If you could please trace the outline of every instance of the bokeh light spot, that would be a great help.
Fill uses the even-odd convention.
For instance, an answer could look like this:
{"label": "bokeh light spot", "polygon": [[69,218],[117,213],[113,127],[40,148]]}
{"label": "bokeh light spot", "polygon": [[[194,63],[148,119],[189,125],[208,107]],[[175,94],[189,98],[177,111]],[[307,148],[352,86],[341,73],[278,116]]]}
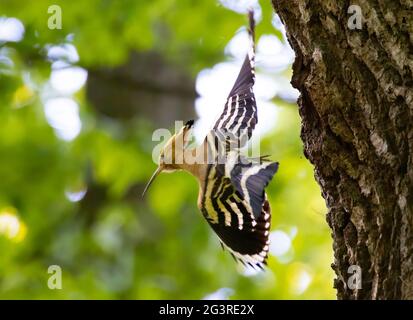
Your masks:
{"label": "bokeh light spot", "polygon": [[77,103],[73,99],[67,98],[54,98],[46,101],[44,108],[47,120],[50,125],[55,129],[58,136],[64,140],[68,141],[72,140],[80,133],[81,129],[81,121],[79,115],[79,108]]}
{"label": "bokeh light spot", "polygon": [[25,237],[27,233],[27,228],[23,222],[18,218],[16,210],[13,208],[5,208],[0,211],[0,235],[2,235],[9,239],[15,241],[13,242],[18,242],[22,241]]}
{"label": "bokeh light spot", "polygon": [[0,17],[0,41],[16,42],[20,41],[23,37],[25,30],[25,29],[21,21],[15,18],[12,18]]}

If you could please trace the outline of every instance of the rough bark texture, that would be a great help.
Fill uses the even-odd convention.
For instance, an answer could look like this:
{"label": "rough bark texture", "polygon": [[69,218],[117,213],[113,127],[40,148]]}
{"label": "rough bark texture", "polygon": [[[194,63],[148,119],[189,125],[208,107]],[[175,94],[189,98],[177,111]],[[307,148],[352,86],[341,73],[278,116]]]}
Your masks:
{"label": "rough bark texture", "polygon": [[[413,0],[350,1],[326,0],[273,0],[274,7],[286,27],[289,41],[296,53],[292,83],[301,93],[298,103],[302,124],[302,137],[305,155],[315,167],[315,176],[321,187],[328,209],[327,221],[332,230],[335,260],[333,266],[337,276],[334,285],[339,299],[413,299],[413,82]],[[363,19],[362,30],[351,30],[348,26],[350,4],[361,6]],[[362,288],[353,290],[347,285],[350,275],[347,268],[352,265],[360,266],[362,273]]]}

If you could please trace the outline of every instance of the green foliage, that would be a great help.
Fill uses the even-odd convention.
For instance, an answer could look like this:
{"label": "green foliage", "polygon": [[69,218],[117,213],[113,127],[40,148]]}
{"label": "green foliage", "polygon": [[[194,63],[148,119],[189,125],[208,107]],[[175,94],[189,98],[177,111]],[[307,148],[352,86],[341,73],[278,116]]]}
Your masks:
{"label": "green foliage", "polygon": [[[74,34],[73,43],[79,51],[80,65],[88,67],[109,66],[124,62],[131,49],[158,51],[174,63],[185,65],[193,74],[221,59],[224,46],[245,21],[245,17],[230,11],[212,1],[167,0],[145,1],[68,1],[48,0],[26,1],[2,0],[0,10],[3,15],[17,17],[25,24],[25,38],[20,43],[8,43],[0,49],[1,54],[11,59],[13,66],[0,63],[0,298],[103,299],[111,298],[142,299],[199,299],[221,288],[233,288],[232,298],[252,299],[333,298],[332,250],[328,226],[325,221],[326,209],[313,175],[312,167],[304,157],[299,137],[300,123],[296,106],[285,102],[281,103],[275,130],[263,139],[261,151],[280,162],[280,170],[268,189],[273,215],[273,230],[282,231],[290,237],[292,245],[284,255],[269,257],[269,271],[253,276],[245,276],[227,252],[222,252],[217,239],[203,219],[197,208],[198,184],[189,174],[181,173],[160,176],[144,202],[140,198],[141,188],[155,168],[151,158],[153,125],[134,120],[125,125],[113,119],[103,121],[89,105],[82,89],[74,98],[79,104],[83,130],[71,143],[58,138],[46,120],[42,97],[50,72],[50,65],[45,56],[45,44],[63,44],[68,34]],[[47,30],[47,7],[52,4],[60,4],[63,12],[63,30]],[[48,290],[49,265],[61,265],[63,272],[63,290]],[[263,22],[258,29],[261,33],[280,34],[271,25],[272,9],[268,1],[263,1]],[[80,202],[70,202],[66,193],[85,189],[89,190]],[[305,277],[311,277],[308,288],[299,288]]]}
{"label": "green foliage", "polygon": [[[81,64],[85,66],[110,65],[118,64],[124,61],[130,49],[141,50],[154,50],[163,52],[166,57],[179,63],[190,66],[195,70],[207,66],[210,61],[216,61],[222,54],[222,49],[231,37],[245,22],[244,17],[234,12],[230,12],[217,3],[208,0],[198,1],[187,0],[175,1],[168,0],[138,1],[133,0],[121,1],[83,0],[63,1],[37,0],[35,5],[30,1],[3,0],[0,4],[0,12],[8,16],[17,17],[26,23],[26,36],[41,44],[64,42],[65,38],[68,34],[74,34],[74,44],[78,49],[81,60]],[[48,7],[54,4],[60,5],[63,14],[62,25],[62,30],[48,30],[47,21],[50,16],[47,12]],[[271,25],[267,24],[266,29],[261,31],[270,31]]]}

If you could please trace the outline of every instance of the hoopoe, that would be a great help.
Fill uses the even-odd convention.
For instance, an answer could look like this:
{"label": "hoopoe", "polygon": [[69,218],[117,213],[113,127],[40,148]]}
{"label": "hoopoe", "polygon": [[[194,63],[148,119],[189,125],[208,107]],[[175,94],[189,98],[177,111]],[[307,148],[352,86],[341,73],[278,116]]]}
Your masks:
{"label": "hoopoe", "polygon": [[251,47],[244,61],[240,72],[228,97],[223,112],[201,145],[192,149],[188,147],[194,120],[188,121],[165,145],[160,154],[158,168],[152,176],[144,190],[143,196],[159,173],[180,170],[187,171],[197,178],[199,185],[198,207],[209,224],[218,236],[222,247],[228,250],[235,259],[245,265],[263,268],[268,257],[271,220],[270,206],[264,189],[277,171],[279,163],[268,161],[265,156],[253,160],[240,155],[239,149],[245,145],[250,138],[257,122],[257,108],[253,91],[253,86],[255,82],[255,56],[254,23],[253,12],[249,12],[249,33],[251,41]]}

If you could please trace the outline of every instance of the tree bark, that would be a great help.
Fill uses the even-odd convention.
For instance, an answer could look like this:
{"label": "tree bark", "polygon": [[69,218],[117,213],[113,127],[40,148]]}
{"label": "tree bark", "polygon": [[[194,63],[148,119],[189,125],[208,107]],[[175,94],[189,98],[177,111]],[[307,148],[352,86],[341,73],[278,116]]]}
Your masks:
{"label": "tree bark", "polygon": [[[286,26],[288,39],[296,54],[293,70],[292,85],[301,92],[298,102],[302,125],[301,137],[303,141],[305,155],[315,167],[315,174],[328,208],[327,221],[332,230],[334,257],[333,268],[336,274],[334,284],[339,299],[413,299],[413,103],[413,0],[357,0],[353,2],[336,0],[272,0],[276,12]],[[353,14],[347,12],[350,5],[359,5],[363,17],[361,30],[349,28],[348,23]],[[361,288],[357,289],[348,285],[352,275],[349,268],[352,264],[361,268]]]}

